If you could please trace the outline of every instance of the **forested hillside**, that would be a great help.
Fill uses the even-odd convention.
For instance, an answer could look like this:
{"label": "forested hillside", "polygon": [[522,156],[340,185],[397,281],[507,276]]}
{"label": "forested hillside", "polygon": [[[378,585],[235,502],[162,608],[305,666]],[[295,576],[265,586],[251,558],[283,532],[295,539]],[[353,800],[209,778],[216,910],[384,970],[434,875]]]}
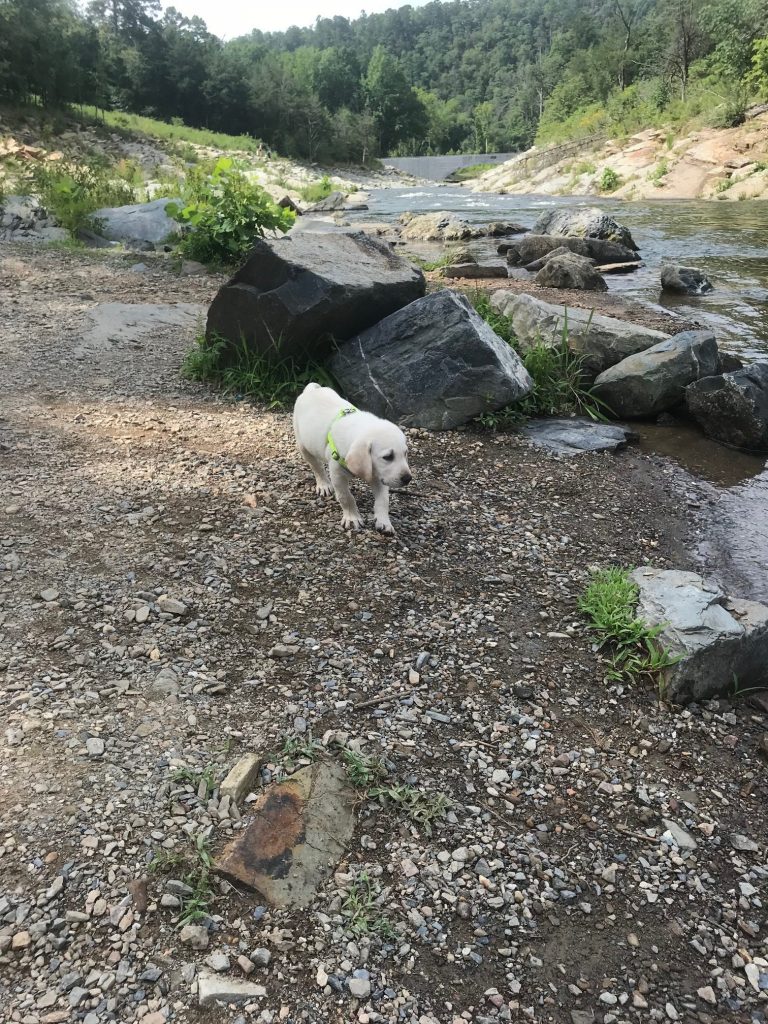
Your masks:
{"label": "forested hillside", "polygon": [[768,0],[456,0],[349,19],[319,19],[313,28],[251,35],[224,43],[209,33],[200,18],[188,19],[155,0],[92,0],[81,13],[73,0],[0,0],[0,99],[17,102],[93,104],[258,138],[285,154],[307,159],[363,161],[378,155],[511,150],[569,135],[630,132],[649,125],[709,118],[725,124],[737,121],[749,99],[766,88],[768,73]]}

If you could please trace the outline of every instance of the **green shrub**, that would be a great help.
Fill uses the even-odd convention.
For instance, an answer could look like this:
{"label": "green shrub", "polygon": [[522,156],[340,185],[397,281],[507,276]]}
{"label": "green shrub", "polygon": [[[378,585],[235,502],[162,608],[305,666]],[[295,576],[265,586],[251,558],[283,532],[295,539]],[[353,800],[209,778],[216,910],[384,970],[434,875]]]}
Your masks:
{"label": "green shrub", "polygon": [[499,165],[491,162],[483,162],[459,168],[450,174],[447,180],[461,182],[459,181],[471,180],[481,176],[481,175]]}
{"label": "green shrub", "polygon": [[583,160],[574,166],[572,173],[576,177],[580,177],[587,174],[594,174],[596,171],[596,165],[591,161],[587,160]]}
{"label": "green shrub", "polygon": [[233,264],[244,258],[257,239],[264,236],[267,231],[287,232],[296,217],[292,211],[279,207],[264,190],[252,182],[235,166],[230,158],[221,158],[216,163],[212,173],[208,175],[199,167],[192,168],[186,180],[184,200],[185,205],[169,204],[166,208],[169,215],[189,228],[180,244],[181,253],[191,259],[206,263]]}
{"label": "green shrub", "polygon": [[135,201],[134,189],[125,182],[110,178],[105,170],[58,162],[38,165],[33,171],[31,178],[32,188],[39,196],[43,205],[55,218],[60,225],[74,234],[85,228],[99,228],[93,221],[92,213],[102,207],[128,205]]}
{"label": "green shrub", "polygon": [[606,167],[601,176],[599,184],[599,190],[603,193],[610,193],[615,191],[621,186],[621,178],[612,168]]}
{"label": "green shrub", "polygon": [[300,189],[300,194],[304,201],[311,203],[319,202],[331,194],[334,189],[332,184],[328,175],[324,175],[319,182],[312,183]]}
{"label": "green shrub", "polygon": [[648,178],[657,188],[662,186],[664,177],[669,173],[669,165],[666,158],[662,158],[653,170],[648,174]]}

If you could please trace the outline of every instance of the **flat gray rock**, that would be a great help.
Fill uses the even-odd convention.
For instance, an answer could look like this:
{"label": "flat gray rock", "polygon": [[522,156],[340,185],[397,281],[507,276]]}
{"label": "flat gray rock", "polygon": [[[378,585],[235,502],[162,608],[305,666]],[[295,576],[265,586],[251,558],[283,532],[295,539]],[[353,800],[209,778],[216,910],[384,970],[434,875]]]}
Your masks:
{"label": "flat gray rock", "polygon": [[192,303],[159,304],[114,302],[98,304],[88,314],[92,326],[83,334],[82,343],[89,347],[107,347],[111,344],[134,340],[162,328],[179,327],[192,330],[203,320],[206,310],[205,305]]}
{"label": "flat gray rock", "polygon": [[550,347],[558,347],[562,342],[563,331],[567,327],[568,344],[571,351],[582,357],[585,373],[595,376],[631,355],[649,348],[667,339],[667,334],[625,321],[594,313],[589,310],[548,303],[527,294],[517,294],[502,288],[491,295],[491,305],[511,319],[514,332],[521,350],[525,352],[540,343]]}
{"label": "flat gray rock", "polygon": [[266,989],[263,985],[237,978],[226,977],[207,971],[202,971],[198,976],[198,997],[200,1006],[207,1006],[218,1003],[245,1003],[266,996]]}
{"label": "flat gray rock", "polygon": [[696,573],[674,570],[661,570],[645,566],[633,571],[632,576],[639,588],[638,616],[651,626],[663,625],[659,640],[666,652],[680,660],[665,671],[664,692],[666,697],[679,703],[706,698],[731,691],[735,680],[740,689],[768,685],[768,606],[727,596],[720,587]]}
{"label": "flat gray rock", "polygon": [[356,405],[405,426],[416,426],[431,430],[451,430],[483,413],[500,409],[526,396],[533,384],[516,352],[494,332],[460,293],[445,289],[413,302],[339,348],[330,361],[330,368],[346,397]]}
{"label": "flat gray rock", "polygon": [[171,236],[178,236],[181,232],[181,225],[166,213],[166,206],[171,203],[178,203],[182,201],[165,197],[141,204],[134,204],[113,208],[103,208],[94,212],[92,218],[98,225],[98,232],[103,238],[132,244],[141,243],[151,246],[164,241]]}
{"label": "flat gray rock", "polygon": [[590,452],[608,451],[613,452],[625,447],[635,436],[629,429],[613,424],[599,423],[586,418],[551,419],[546,418],[530,419],[521,430],[522,435],[538,446],[559,455],[573,456]]}

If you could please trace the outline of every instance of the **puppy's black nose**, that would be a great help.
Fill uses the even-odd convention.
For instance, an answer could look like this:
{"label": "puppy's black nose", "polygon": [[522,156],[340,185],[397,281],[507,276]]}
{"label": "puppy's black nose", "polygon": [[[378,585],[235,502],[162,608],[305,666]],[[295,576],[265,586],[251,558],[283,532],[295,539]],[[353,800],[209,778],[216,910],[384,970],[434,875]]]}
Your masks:
{"label": "puppy's black nose", "polygon": [[401,484],[404,486],[410,483],[412,479],[412,473],[406,472],[401,475]]}

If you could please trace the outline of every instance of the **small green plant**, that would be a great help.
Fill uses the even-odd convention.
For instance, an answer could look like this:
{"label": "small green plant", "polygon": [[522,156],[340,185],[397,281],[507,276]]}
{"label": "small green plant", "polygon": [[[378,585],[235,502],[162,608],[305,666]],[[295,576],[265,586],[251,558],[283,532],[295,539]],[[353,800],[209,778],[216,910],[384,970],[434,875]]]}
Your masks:
{"label": "small green plant", "polygon": [[265,403],[270,408],[282,408],[294,400],[307,384],[312,380],[325,384],[333,383],[326,370],[314,363],[303,365],[290,358],[280,358],[280,341],[274,343],[275,358],[269,358],[255,351],[243,340],[234,346],[219,337],[209,341],[201,334],[184,357],[181,372],[186,378],[217,384],[226,393],[233,393],[254,398]]}
{"label": "small green plant", "polygon": [[617,190],[621,184],[621,178],[612,168],[606,167],[603,171],[599,183],[599,190],[603,193],[611,193]]}
{"label": "small green plant", "polygon": [[663,180],[669,172],[669,164],[667,158],[662,158],[649,174],[648,179],[657,187],[662,187],[663,183]]}
{"label": "small green plant", "polygon": [[598,635],[598,649],[603,650],[607,668],[607,678],[614,681],[627,680],[633,682],[641,677],[650,677],[661,689],[665,669],[675,664],[679,659],[668,654],[657,640],[665,625],[650,626],[635,615],[640,591],[627,569],[611,567],[595,573],[579,602],[579,610],[590,619],[590,626]]}
{"label": "small green plant", "polygon": [[717,194],[721,194],[731,189],[735,183],[735,179],[729,178],[724,178],[718,181],[714,187],[714,192]]}
{"label": "small green plant", "polygon": [[281,754],[291,765],[302,759],[313,761],[317,758],[319,752],[322,748],[322,744],[318,741],[313,739],[311,736],[304,738],[296,736],[286,736]]}
{"label": "small green plant", "polygon": [[591,161],[587,160],[583,160],[574,166],[572,172],[575,177],[580,177],[584,175],[590,175],[595,173],[597,169],[595,164]]}
{"label": "small green plant", "polygon": [[328,175],[324,175],[319,182],[315,182],[303,187],[299,190],[302,198],[307,202],[312,203],[316,203],[328,197],[335,188],[332,184]]}
{"label": "small green plant", "polygon": [[234,164],[232,158],[224,157],[217,161],[211,174],[207,175],[201,167],[192,167],[187,177],[183,206],[171,203],[166,208],[167,214],[189,229],[180,243],[180,249],[185,256],[203,263],[228,265],[239,262],[245,257],[257,239],[263,237],[267,231],[284,232],[290,228],[295,218],[293,211],[279,207],[264,190],[252,182]]}
{"label": "small green plant", "polygon": [[479,163],[456,169],[446,180],[458,182],[475,179],[498,165],[491,162],[479,162]]}
{"label": "small green plant", "polygon": [[391,923],[381,911],[380,903],[383,895],[378,891],[367,872],[361,871],[355,878],[342,904],[342,915],[346,918],[349,930],[356,936],[377,935],[386,940],[393,940],[397,935]]}
{"label": "small green plant", "polygon": [[104,169],[57,162],[37,165],[31,173],[31,185],[45,207],[55,218],[60,225],[74,234],[83,229],[98,228],[92,216],[95,211],[103,207],[127,205],[134,202],[135,196],[133,189],[124,181],[111,179]]}
{"label": "small green plant", "polygon": [[442,818],[451,806],[449,798],[444,793],[426,793],[409,785],[402,784],[386,786],[373,786],[368,791],[368,796],[391,803],[405,811],[412,820],[423,828],[427,835],[431,835],[433,824]]}
{"label": "small green plant", "polygon": [[511,320],[491,305],[489,292],[478,289],[469,298],[476,312],[487,322],[494,332],[511,346],[517,350],[517,342],[513,332]]}
{"label": "small green plant", "polygon": [[451,265],[456,261],[451,253],[447,253],[442,256],[432,261],[426,260],[414,254],[409,254],[408,259],[422,270],[426,272],[435,271]]}
{"label": "small green plant", "polygon": [[202,782],[205,786],[205,800],[209,799],[217,787],[217,779],[221,772],[220,766],[213,762],[209,762],[199,773],[187,767],[179,768],[170,779],[176,783],[189,783],[198,791]]}
{"label": "small green plant", "polygon": [[350,781],[355,787],[367,789],[387,776],[387,770],[381,759],[373,758],[344,747],[340,755]]}
{"label": "small green plant", "polygon": [[191,895],[181,897],[182,903],[177,923],[178,928],[208,916],[214,896],[210,878],[213,862],[209,838],[199,833],[191,841],[191,848],[183,851],[169,851],[162,848],[155,848],[152,860],[149,865],[149,872],[166,875],[177,874],[181,876],[180,880],[192,890]]}

